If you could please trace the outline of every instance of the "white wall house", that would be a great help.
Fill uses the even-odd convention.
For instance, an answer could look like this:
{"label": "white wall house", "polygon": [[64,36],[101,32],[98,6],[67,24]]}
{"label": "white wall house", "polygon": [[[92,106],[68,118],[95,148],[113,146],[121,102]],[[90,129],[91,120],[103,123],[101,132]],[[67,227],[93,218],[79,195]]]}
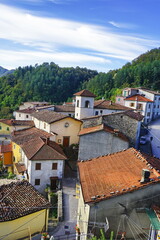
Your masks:
{"label": "white wall house", "polygon": [[160,116],[160,93],[143,88],[124,88],[122,92],[122,96],[117,96],[116,99],[116,103],[118,103],[134,109],[137,111],[139,111],[144,117],[143,122],[146,124]]}
{"label": "white wall house", "polygon": [[36,110],[32,109],[22,109],[24,110],[20,110],[14,111],[14,115],[16,120],[32,120],[31,114]]}
{"label": "white wall house", "polygon": [[60,181],[63,177],[64,173],[64,162],[66,159],[66,157],[63,151],[59,145],[52,141],[41,139],[43,138],[38,138],[25,143],[22,147],[22,160],[25,164],[26,170],[27,168],[28,178],[29,181],[39,192],[44,193],[46,186],[46,185],[50,185],[51,189],[51,190],[55,190],[61,186],[59,186],[60,182]]}

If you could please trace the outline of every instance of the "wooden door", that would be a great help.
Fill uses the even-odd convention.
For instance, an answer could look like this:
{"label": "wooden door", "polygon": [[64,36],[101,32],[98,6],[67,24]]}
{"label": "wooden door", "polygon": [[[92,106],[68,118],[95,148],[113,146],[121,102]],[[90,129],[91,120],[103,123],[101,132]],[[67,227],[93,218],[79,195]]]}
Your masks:
{"label": "wooden door", "polygon": [[64,147],[68,147],[69,145],[70,137],[65,137],[67,136],[63,137],[63,145]]}

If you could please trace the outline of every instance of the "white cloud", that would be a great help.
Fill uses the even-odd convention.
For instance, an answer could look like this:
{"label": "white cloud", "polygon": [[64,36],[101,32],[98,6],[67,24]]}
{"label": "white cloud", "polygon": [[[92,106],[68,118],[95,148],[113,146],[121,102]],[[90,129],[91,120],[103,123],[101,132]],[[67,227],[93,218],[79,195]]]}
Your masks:
{"label": "white cloud", "polygon": [[113,21],[109,21],[108,23],[117,28],[131,29],[135,29],[133,28],[137,27],[133,24],[127,23],[122,23]]}
{"label": "white cloud", "polygon": [[[100,26],[53,18],[38,17],[19,9],[13,8],[0,4],[1,13],[0,16],[0,38],[25,46],[30,47],[32,50],[28,52],[19,52],[19,56],[16,56],[16,51],[11,53],[13,61],[12,65],[17,63],[21,66],[21,58],[27,63],[24,65],[32,64],[34,58],[34,63],[42,61],[53,61],[58,64],[63,62],[69,65],[74,64],[85,64],[89,61],[91,63],[96,63],[109,64],[108,57],[126,60],[127,61],[133,59],[153,46],[159,46],[159,42],[138,37],[126,35],[127,34],[113,33],[110,28],[105,28]],[[3,62],[3,58],[1,58],[0,65],[4,66]],[[83,53],[89,51],[90,54],[80,54],[79,52]],[[11,61],[9,57],[7,61]],[[69,49],[68,54],[66,49]]]}

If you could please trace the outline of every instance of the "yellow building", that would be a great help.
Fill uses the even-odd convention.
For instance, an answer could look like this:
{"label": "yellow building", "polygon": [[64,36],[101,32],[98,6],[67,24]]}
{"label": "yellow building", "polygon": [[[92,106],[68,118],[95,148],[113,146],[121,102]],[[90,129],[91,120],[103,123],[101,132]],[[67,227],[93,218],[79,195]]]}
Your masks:
{"label": "yellow building", "polygon": [[66,147],[72,144],[76,144],[79,143],[79,138],[78,134],[81,128],[82,123],[83,122],[79,120],[69,116],[64,115],[60,113],[58,113],[51,111],[41,111],[39,112],[35,112],[32,114],[34,122],[36,127],[45,131],[49,133],[51,133],[55,136],[55,140],[57,143],[62,145]]}
{"label": "yellow building", "polygon": [[0,186],[0,191],[5,197],[1,199],[0,204],[0,214],[2,218],[0,220],[0,239],[11,240],[23,238],[30,239],[32,235],[36,233],[40,233],[47,230],[48,226],[48,210],[51,206],[49,202],[37,191],[35,189],[30,183],[26,181],[21,181],[23,182],[17,181],[19,182],[12,182],[12,183]]}
{"label": "yellow building", "polygon": [[33,121],[16,120],[13,119],[0,119],[0,135],[6,136],[6,137],[10,136],[11,132],[23,129],[29,128],[34,126],[34,125]]}

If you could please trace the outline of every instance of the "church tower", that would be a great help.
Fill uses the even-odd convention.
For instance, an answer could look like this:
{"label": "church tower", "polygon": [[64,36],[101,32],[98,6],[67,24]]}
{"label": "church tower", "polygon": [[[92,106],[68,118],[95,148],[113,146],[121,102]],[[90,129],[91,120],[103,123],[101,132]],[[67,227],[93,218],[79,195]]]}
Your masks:
{"label": "church tower", "polygon": [[79,120],[84,118],[89,117],[94,115],[94,99],[96,96],[94,94],[87,90],[82,90],[82,91],[75,93],[74,96],[76,96],[75,111],[75,118],[79,119]]}

